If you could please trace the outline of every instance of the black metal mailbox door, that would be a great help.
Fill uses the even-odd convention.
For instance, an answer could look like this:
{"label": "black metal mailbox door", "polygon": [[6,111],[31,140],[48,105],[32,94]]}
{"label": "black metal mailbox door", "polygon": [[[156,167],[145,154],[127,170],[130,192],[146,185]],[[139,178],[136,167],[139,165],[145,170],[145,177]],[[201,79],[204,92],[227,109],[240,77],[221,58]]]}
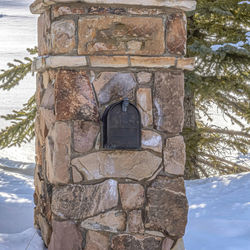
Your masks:
{"label": "black metal mailbox door", "polygon": [[137,108],[126,99],[123,100],[123,101],[113,104],[107,108],[103,116],[103,144],[104,148],[115,149],[140,149],[141,145],[141,121],[140,114]]}

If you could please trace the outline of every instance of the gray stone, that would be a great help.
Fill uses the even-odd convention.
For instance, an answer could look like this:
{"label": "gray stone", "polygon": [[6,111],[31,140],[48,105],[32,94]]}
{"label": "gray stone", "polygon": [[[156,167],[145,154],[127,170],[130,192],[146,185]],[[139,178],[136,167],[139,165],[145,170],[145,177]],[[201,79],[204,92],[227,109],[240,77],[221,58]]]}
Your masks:
{"label": "gray stone", "polygon": [[128,232],[135,233],[143,233],[144,231],[144,227],[142,219],[142,215],[141,210],[132,210],[128,215],[128,229],[127,227]]}
{"label": "gray stone", "polygon": [[142,134],[141,141],[142,148],[149,149],[150,149],[157,152],[161,153],[162,151],[162,139],[161,135],[153,131],[149,130],[142,130]]}
{"label": "gray stone", "polygon": [[183,239],[182,238],[178,240],[172,249],[173,250],[185,250],[184,243]]}
{"label": "gray stone", "polygon": [[97,231],[107,231],[116,233],[117,232],[121,231],[125,231],[126,227],[126,215],[123,211],[115,210],[114,211],[110,211],[96,216],[95,217],[91,217],[85,220],[81,223],[81,227],[87,229]]}
{"label": "gray stone", "polygon": [[150,178],[159,167],[162,160],[161,158],[149,152],[145,151],[120,151],[101,151],[92,153],[85,156],[79,157],[72,160],[72,165],[76,166],[79,171],[85,176],[86,180],[94,180],[113,177],[120,178],[129,178],[137,180],[141,180],[146,178]]}
{"label": "gray stone", "polygon": [[105,211],[115,207],[118,205],[118,197],[117,182],[113,180],[107,180],[99,184],[87,185],[83,185],[73,184],[61,187],[59,186],[54,187],[53,191],[52,200],[52,212],[56,215],[62,218],[68,218],[78,220],[82,220],[87,217],[94,216]]}
{"label": "gray stone", "polygon": [[102,72],[98,77],[93,83],[98,99],[98,100],[100,104],[104,104],[108,103],[112,101],[118,100],[121,98],[128,97],[130,100],[134,98],[134,93],[136,85],[136,83],[133,74],[129,73],[109,72]]}

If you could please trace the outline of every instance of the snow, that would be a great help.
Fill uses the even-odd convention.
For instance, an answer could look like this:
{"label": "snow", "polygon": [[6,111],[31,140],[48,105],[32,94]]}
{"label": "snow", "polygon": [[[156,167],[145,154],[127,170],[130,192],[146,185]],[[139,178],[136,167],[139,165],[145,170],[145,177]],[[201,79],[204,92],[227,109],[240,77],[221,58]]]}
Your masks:
{"label": "snow", "polygon": [[240,173],[242,174],[224,176],[192,181],[186,181],[186,187],[189,204],[189,208],[188,223],[184,239],[186,250],[250,250],[250,173]]}

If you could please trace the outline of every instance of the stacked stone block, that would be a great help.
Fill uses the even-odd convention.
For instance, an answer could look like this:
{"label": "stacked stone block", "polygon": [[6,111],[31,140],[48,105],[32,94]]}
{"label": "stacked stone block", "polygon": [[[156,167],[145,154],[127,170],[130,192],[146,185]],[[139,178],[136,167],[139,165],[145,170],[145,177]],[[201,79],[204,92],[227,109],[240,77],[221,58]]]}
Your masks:
{"label": "stacked stone block", "polygon": [[[98,1],[92,0],[80,2],[72,0],[44,1],[38,0],[31,7],[32,12],[41,14],[38,20],[38,41],[39,57],[35,60],[33,68],[37,72],[37,87],[36,98],[38,110],[35,125],[36,134],[35,209],[35,224],[40,229],[45,244],[50,249],[66,249],[104,250],[112,249],[165,250],[172,249],[185,232],[188,207],[183,179],[185,160],[185,144],[181,135],[184,117],[183,103],[184,95],[184,69],[191,70],[193,66],[193,59],[184,58],[186,46],[186,17],[183,10],[193,10],[195,5],[192,0],[180,1],[136,1],[132,4],[108,0]],[[103,148],[101,117],[107,107],[126,97],[140,110],[142,127],[140,150],[109,150]]]}

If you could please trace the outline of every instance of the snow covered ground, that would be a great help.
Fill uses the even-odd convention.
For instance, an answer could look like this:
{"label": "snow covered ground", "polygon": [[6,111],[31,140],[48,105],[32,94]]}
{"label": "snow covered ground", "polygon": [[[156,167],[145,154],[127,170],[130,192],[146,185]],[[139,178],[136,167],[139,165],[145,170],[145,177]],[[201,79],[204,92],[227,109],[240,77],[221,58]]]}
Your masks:
{"label": "snow covered ground", "polygon": [[[187,250],[250,250],[250,173],[218,177],[201,180],[186,182],[187,194],[190,207],[186,234],[184,238],[185,244]],[[33,228],[33,196],[34,188],[33,184],[34,154],[34,142],[23,146],[20,148],[16,147],[4,150],[0,150],[0,250],[43,250],[44,247],[38,232]],[[33,0],[0,0],[0,51],[0,68],[6,68],[6,63],[16,58],[21,59],[29,54],[24,52],[27,47],[33,47],[36,43],[36,18],[29,13],[28,6]],[[17,109],[35,92],[35,79],[30,76],[11,92],[0,91],[0,115],[10,113],[13,109]],[[8,125],[4,120],[0,118],[0,129]],[[225,122],[220,119],[219,123]]]}

